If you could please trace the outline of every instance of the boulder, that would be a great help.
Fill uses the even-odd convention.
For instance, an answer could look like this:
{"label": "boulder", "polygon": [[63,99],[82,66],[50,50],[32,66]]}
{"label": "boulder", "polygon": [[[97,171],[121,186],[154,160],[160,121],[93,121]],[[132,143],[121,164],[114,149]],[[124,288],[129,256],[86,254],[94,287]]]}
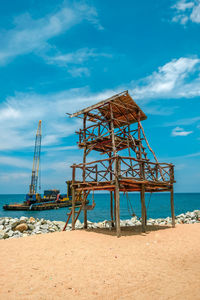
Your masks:
{"label": "boulder", "polygon": [[0,225],[4,225],[5,221],[5,219],[0,219]]}
{"label": "boulder", "polygon": [[20,223],[26,223],[28,220],[28,218],[23,216],[21,217],[20,218]]}
{"label": "boulder", "polygon": [[5,231],[1,230],[0,231],[0,239],[3,239],[5,234]]}
{"label": "boulder", "polygon": [[7,231],[8,237],[11,237],[15,234],[14,233],[11,229],[8,233]]}
{"label": "boulder", "polygon": [[30,223],[34,223],[35,222],[35,218],[34,217],[30,217],[29,220]]}
{"label": "boulder", "polygon": [[61,221],[53,221],[52,223],[62,230],[64,228],[65,224],[65,222]]}
{"label": "boulder", "polygon": [[30,230],[34,230],[35,226],[32,224],[28,224],[28,229]]}
{"label": "boulder", "polygon": [[15,230],[17,230],[21,232],[23,232],[27,230],[28,230],[28,225],[25,223],[24,223],[17,225],[15,228]]}
{"label": "boulder", "polygon": [[[81,223],[79,219],[76,221],[75,227],[81,229],[79,228],[83,228],[83,224]],[[90,225],[89,223],[88,225]]]}
{"label": "boulder", "polygon": [[13,230],[19,223],[20,225],[20,220],[16,219],[14,219],[10,221],[10,225]]}

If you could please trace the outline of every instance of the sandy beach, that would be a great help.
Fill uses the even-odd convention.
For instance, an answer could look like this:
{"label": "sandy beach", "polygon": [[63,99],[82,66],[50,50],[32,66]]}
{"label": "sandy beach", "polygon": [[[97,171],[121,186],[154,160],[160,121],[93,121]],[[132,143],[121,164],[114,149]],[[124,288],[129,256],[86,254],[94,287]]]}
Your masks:
{"label": "sandy beach", "polygon": [[16,239],[0,240],[1,255],[0,274],[0,299],[103,299],[200,299],[200,224],[187,224],[185,225],[177,225],[175,229],[166,226],[148,227],[147,234],[142,234],[139,227],[134,229],[128,228],[122,229],[122,238],[117,238],[107,229],[99,229],[87,231],[79,230],[67,232],[59,232],[32,236]]}

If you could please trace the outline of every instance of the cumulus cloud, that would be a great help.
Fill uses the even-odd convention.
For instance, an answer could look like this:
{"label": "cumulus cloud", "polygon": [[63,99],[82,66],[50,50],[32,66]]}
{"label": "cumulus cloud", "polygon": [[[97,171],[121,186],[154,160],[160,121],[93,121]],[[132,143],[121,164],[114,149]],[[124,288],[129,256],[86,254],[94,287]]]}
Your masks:
{"label": "cumulus cloud", "polygon": [[187,0],[179,0],[176,4],[171,7],[175,10],[175,15],[172,20],[173,22],[177,22],[183,25],[190,21],[196,23],[200,23],[200,1],[198,0],[189,1]]}
{"label": "cumulus cloud", "polygon": [[183,128],[179,127],[175,127],[172,131],[171,135],[175,137],[176,136],[187,136],[191,134],[192,133],[194,132],[192,131],[185,131]]}
{"label": "cumulus cloud", "polygon": [[69,119],[65,112],[72,113],[84,107],[108,97],[116,92],[112,90],[94,94],[89,92],[87,88],[83,88],[81,89],[75,89],[63,91],[61,92],[42,95],[34,93],[16,93],[15,96],[9,97],[2,103],[0,105],[0,133],[1,137],[0,150],[10,150],[23,149],[33,147],[34,143],[34,138],[38,122],[41,118],[42,122],[42,127],[43,135],[42,142],[43,146],[61,145],[62,138],[69,136],[74,133],[76,129],[80,126],[81,119]]}
{"label": "cumulus cloud", "polygon": [[[194,97],[200,95],[200,76],[199,78],[200,58],[188,58],[182,57],[178,59],[175,59],[158,68],[158,71],[153,72],[151,75],[143,79],[138,82],[133,82],[132,86],[136,85],[137,86],[132,88],[132,92],[135,96],[135,99],[142,99],[165,98],[169,98]],[[190,77],[191,75],[195,75],[196,71],[196,75],[191,82]]]}
{"label": "cumulus cloud", "polygon": [[[70,119],[64,114],[67,112],[71,113],[79,110],[101,100],[105,99],[122,90],[124,87],[118,87],[114,90],[108,90],[97,93],[92,93],[86,88],[66,90],[61,92],[42,95],[34,93],[17,93],[13,96],[8,97],[4,102],[0,104],[0,129],[1,139],[0,150],[20,149],[29,147],[33,145],[35,132],[38,120],[41,119],[44,134],[43,141],[43,146],[49,146],[53,145],[62,146],[62,139],[72,134],[79,127],[80,119]],[[149,76],[136,83],[131,83],[125,87],[130,89],[129,90],[134,99],[138,99],[143,100],[143,106],[148,106],[149,101],[153,99],[172,98],[186,98],[198,96],[200,95],[199,69],[200,61],[198,58],[181,58],[175,59],[160,67]],[[184,119],[171,126],[187,125],[192,122]],[[160,114],[165,113],[165,109],[160,110],[158,104],[155,108],[156,112]],[[194,123],[200,119],[197,117],[193,119]],[[151,109],[150,113],[154,113],[151,104]],[[192,74],[192,80],[189,79]]]}

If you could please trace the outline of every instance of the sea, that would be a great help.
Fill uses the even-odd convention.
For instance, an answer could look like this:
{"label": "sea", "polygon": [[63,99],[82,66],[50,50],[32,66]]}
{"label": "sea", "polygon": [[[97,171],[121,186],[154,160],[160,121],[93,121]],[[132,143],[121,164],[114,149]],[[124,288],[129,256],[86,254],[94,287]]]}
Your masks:
{"label": "sea", "polygon": [[[69,212],[68,208],[62,208],[49,210],[39,211],[6,211],[2,208],[4,204],[17,203],[23,202],[25,198],[25,194],[2,194],[0,197],[0,217],[6,217],[19,218],[22,216],[47,219],[53,221],[53,220],[62,221],[66,221],[67,217],[67,213]],[[164,218],[171,216],[170,201],[170,193],[156,193],[152,194],[146,193],[145,198],[147,210],[147,218]],[[110,193],[97,193],[88,197],[91,205],[93,200],[93,198],[96,205],[94,209],[88,212],[88,220],[94,222],[98,222],[106,220],[110,220]],[[120,220],[130,219],[134,214],[139,217],[141,217],[141,212],[140,197],[139,193],[129,193],[128,196],[120,193]],[[177,215],[189,211],[200,210],[200,193],[175,193],[174,196],[175,214]],[[79,217],[79,221],[83,222],[83,213],[81,213]]]}

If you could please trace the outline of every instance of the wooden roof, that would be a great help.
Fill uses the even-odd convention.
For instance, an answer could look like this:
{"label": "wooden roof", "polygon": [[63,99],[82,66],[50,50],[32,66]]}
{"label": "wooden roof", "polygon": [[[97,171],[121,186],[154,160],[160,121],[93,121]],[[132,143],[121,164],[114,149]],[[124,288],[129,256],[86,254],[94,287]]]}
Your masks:
{"label": "wooden roof", "polygon": [[[81,110],[78,112],[71,114],[70,117],[75,117],[80,116],[80,115],[89,113],[94,110],[98,110],[103,117],[103,119],[105,119],[109,121],[111,118],[111,110],[112,108],[114,126],[116,127],[137,122],[139,117],[141,121],[146,119],[147,117],[137,104],[135,102],[129,94],[127,90],[123,92],[115,95],[105,100],[99,102],[91,106]],[[93,118],[91,118],[92,122]]]}

